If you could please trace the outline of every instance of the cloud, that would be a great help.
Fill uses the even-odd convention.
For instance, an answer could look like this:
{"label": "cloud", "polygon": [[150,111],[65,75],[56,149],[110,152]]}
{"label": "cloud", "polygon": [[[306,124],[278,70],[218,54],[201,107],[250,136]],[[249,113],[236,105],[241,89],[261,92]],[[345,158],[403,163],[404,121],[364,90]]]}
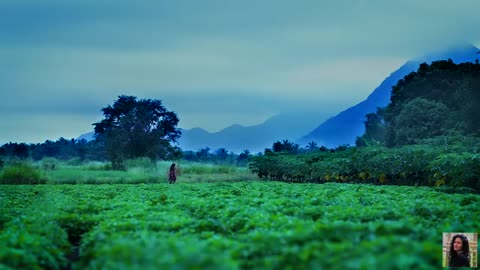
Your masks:
{"label": "cloud", "polygon": [[[310,1],[299,3],[278,0],[276,1],[192,1],[145,1],[141,4],[123,1],[2,1],[0,12],[0,28],[3,44],[26,47],[31,46],[133,50],[174,48],[204,39],[221,39],[240,42],[248,41],[268,47],[307,47],[311,44],[318,48],[329,51],[339,47],[369,50],[373,47],[393,53],[398,50],[403,53],[428,48],[439,43],[447,43],[451,40],[466,42],[480,40],[476,26],[480,21],[476,13],[480,6],[478,0],[465,0],[454,2],[447,0],[430,0],[420,1],[410,0],[393,2],[376,0]],[[307,42],[318,40],[312,44]]]}
{"label": "cloud", "polygon": [[10,114],[2,116],[2,121],[0,121],[0,130],[2,131],[0,135],[0,145],[10,142],[41,143],[47,140],[56,140],[61,137],[68,139],[75,138],[82,134],[93,130],[91,124],[100,120],[100,118],[87,115],[69,114],[36,114],[10,113]]}
{"label": "cloud", "polygon": [[[4,89],[12,89],[10,94],[19,94],[15,89],[31,96],[45,95],[50,97],[66,95],[109,96],[120,91],[134,91],[138,93],[188,96],[200,92],[207,95],[244,92],[248,95],[269,95],[273,94],[288,97],[294,95],[307,96],[318,95],[318,98],[331,100],[336,97],[328,96],[328,92],[341,89],[345,91],[360,90],[365,95],[383,78],[403,63],[404,59],[391,57],[369,58],[362,57],[329,59],[313,64],[301,63],[279,64],[274,60],[250,58],[243,54],[234,55],[218,50],[179,50],[167,52],[108,52],[85,50],[38,49],[38,50],[20,50],[15,54],[4,52],[4,59],[10,59],[14,67],[5,67],[5,71],[12,73],[4,77]],[[20,55],[26,61],[15,64],[13,59]]]}
{"label": "cloud", "polygon": [[[47,0],[41,2],[5,0],[0,2],[0,78],[1,122],[11,128],[24,122],[18,120],[19,115],[30,113],[47,120],[52,114],[73,115],[83,127],[99,114],[100,108],[111,103],[118,95],[129,94],[141,97],[163,99],[170,108],[179,113],[183,127],[203,126],[215,130],[234,123],[251,124],[263,121],[271,115],[295,108],[327,111],[334,114],[364,99],[383,79],[409,59],[440,48],[475,42],[480,45],[480,18],[477,14],[480,7],[479,0],[465,0],[453,2],[449,0],[401,1],[357,0],[323,1],[228,1],[145,1],[141,3],[125,1],[69,1]],[[32,125],[25,123],[24,130]]]}

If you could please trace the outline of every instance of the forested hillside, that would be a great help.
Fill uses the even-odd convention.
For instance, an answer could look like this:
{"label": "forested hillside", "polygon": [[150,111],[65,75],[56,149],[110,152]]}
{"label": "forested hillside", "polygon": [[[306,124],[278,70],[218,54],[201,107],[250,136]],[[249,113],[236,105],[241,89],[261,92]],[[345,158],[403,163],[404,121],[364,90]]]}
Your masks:
{"label": "forested hillside", "polygon": [[364,135],[357,140],[357,145],[363,146],[373,142],[377,142],[389,146],[397,146],[416,143],[422,139],[445,135],[461,134],[467,136],[480,136],[480,115],[478,111],[480,104],[480,65],[471,63],[456,64],[449,60],[434,62],[430,65],[424,63],[420,65],[418,70],[409,74],[399,81],[392,89],[391,101],[387,107],[378,109],[376,113],[367,115],[365,123],[366,131]]}
{"label": "forested hillside", "polygon": [[266,152],[264,156],[255,157],[250,168],[261,177],[282,181],[305,182],[347,182],[404,185],[449,186],[455,188],[465,188],[480,192],[480,182],[477,177],[480,173],[480,115],[477,111],[480,105],[480,65],[471,63],[456,64],[450,60],[434,62],[430,65],[424,63],[419,66],[418,70],[407,75],[393,87],[391,101],[386,108],[379,108],[376,113],[368,114],[365,121],[366,133],[357,139],[357,147],[341,147],[333,149],[320,148],[307,154],[296,154],[292,152],[273,149]]}

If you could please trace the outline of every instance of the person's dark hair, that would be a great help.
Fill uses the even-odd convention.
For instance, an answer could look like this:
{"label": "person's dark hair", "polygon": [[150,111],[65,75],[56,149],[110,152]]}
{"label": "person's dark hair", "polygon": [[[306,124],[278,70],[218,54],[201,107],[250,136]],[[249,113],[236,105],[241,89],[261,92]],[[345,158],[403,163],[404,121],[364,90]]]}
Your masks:
{"label": "person's dark hair", "polygon": [[170,170],[173,170],[175,167],[175,163],[172,163],[170,167]]}
{"label": "person's dark hair", "polygon": [[449,261],[451,262],[453,258],[457,256],[457,252],[454,249],[454,243],[456,239],[456,238],[460,238],[462,242],[462,254],[468,259],[468,263],[470,261],[469,246],[467,237],[461,234],[456,234],[458,235],[454,235],[451,241],[449,255]]}

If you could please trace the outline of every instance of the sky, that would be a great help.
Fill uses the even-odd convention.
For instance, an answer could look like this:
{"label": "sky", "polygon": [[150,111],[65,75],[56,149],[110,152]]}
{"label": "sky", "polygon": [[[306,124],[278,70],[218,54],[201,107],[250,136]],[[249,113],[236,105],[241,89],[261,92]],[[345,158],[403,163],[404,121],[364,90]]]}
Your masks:
{"label": "sky", "polygon": [[480,0],[414,0],[392,1],[387,0],[287,1],[277,0],[159,1],[61,0],[0,0],[0,145],[9,142],[37,143],[60,138],[74,138],[93,130],[92,124],[102,119],[101,108],[111,104],[122,94],[161,100],[167,109],[176,112],[180,119],[179,128],[201,127],[211,132],[220,130],[233,124],[250,125],[258,124],[279,113],[305,111],[332,116],[365,99],[385,78],[408,60],[436,50],[467,44],[480,45]]}

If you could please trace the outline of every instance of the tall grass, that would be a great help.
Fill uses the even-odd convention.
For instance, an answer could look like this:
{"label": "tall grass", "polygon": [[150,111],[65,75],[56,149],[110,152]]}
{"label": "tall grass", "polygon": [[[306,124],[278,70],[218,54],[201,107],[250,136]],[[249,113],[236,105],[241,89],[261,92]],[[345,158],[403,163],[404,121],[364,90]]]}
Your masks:
{"label": "tall grass", "polygon": [[47,170],[54,170],[58,167],[59,161],[57,159],[49,157],[45,158],[44,157],[41,161],[41,165],[42,169]]}
{"label": "tall grass", "polygon": [[46,181],[42,176],[39,170],[34,167],[30,164],[26,162],[19,162],[8,166],[1,172],[0,177],[0,184],[16,184],[20,185],[25,184],[44,184]]}
{"label": "tall grass", "polygon": [[145,157],[141,157],[143,158],[139,158],[127,160],[124,163],[124,165],[127,170],[137,169],[150,170],[155,170],[156,168],[156,163],[149,158]]}
{"label": "tall grass", "polygon": [[176,163],[179,174],[177,177],[177,182],[207,182],[230,181],[246,181],[259,180],[258,176],[251,173],[247,167],[221,165],[184,161],[179,161],[173,162],[163,161],[157,163],[157,167],[166,172],[167,172],[171,163]]}
{"label": "tall grass", "polygon": [[239,181],[245,181],[258,180],[258,177],[250,172],[247,167],[239,167],[198,163],[185,161],[165,161],[153,162],[149,159],[143,158],[128,160],[124,163],[126,169],[121,171],[112,170],[110,164],[105,162],[94,162],[88,161],[84,162],[80,165],[72,166],[70,162],[64,162],[58,161],[57,166],[55,170],[43,170],[49,183],[54,184],[128,184],[151,183],[168,183],[168,174],[169,168],[172,163],[176,163],[178,170],[177,183],[186,182],[190,183],[195,182]]}

